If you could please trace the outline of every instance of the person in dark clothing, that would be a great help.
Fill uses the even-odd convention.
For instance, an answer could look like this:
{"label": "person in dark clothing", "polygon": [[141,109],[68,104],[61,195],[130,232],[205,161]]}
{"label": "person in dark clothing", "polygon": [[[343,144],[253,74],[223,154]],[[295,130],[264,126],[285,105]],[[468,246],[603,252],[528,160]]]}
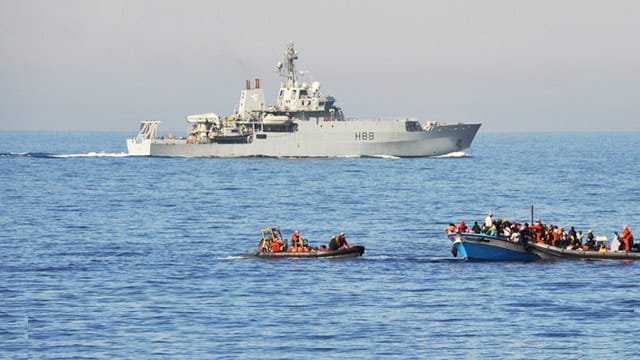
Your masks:
{"label": "person in dark clothing", "polygon": [[351,247],[350,245],[347,241],[344,233],[340,233],[339,236],[332,236],[331,240],[329,244],[329,249],[332,250],[338,250],[343,249],[346,247]]}
{"label": "person in dark clothing", "polygon": [[341,247],[338,245],[338,241],[335,235],[333,235],[329,243],[329,250],[337,250]]}
{"label": "person in dark clothing", "polygon": [[346,239],[345,234],[341,232],[337,238],[337,240],[338,244],[341,249],[345,247],[350,248],[351,246]]}
{"label": "person in dark clothing", "polygon": [[594,248],[596,244],[594,234],[593,236],[593,232],[590,228],[588,231],[588,232],[586,244],[589,250],[598,250]]}
{"label": "person in dark clothing", "polygon": [[473,226],[472,228],[472,232],[475,233],[480,233],[481,231],[481,229],[477,221],[475,221]]}

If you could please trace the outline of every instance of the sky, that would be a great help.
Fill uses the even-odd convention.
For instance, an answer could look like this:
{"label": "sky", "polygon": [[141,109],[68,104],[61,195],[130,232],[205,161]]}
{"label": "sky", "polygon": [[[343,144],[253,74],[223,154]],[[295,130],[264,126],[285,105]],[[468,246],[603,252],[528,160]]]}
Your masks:
{"label": "sky", "polygon": [[298,69],[307,71],[301,81],[320,81],[322,91],[337,98],[347,117],[379,117],[410,116],[425,121],[482,123],[481,132],[507,132],[640,131],[640,20],[640,1],[547,0],[527,1],[486,0],[482,1],[401,1],[244,1],[32,0],[0,0],[0,131],[137,131],[140,120],[162,120],[161,130],[186,131],[185,115],[212,112],[227,116],[233,113],[246,79],[260,78],[269,105],[273,104],[281,82],[275,64],[282,59],[288,42],[294,42],[299,53]]}

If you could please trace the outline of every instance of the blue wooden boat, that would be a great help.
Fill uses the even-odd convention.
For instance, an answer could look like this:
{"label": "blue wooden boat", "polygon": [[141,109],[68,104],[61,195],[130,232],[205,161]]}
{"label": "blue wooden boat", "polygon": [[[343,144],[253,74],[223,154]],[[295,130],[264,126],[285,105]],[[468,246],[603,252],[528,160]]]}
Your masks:
{"label": "blue wooden boat", "polygon": [[526,241],[522,240],[515,242],[500,236],[492,236],[480,233],[466,233],[449,232],[448,237],[452,243],[452,254],[457,257],[458,256],[466,260],[495,261],[535,261],[540,259],[539,255],[531,251]]}

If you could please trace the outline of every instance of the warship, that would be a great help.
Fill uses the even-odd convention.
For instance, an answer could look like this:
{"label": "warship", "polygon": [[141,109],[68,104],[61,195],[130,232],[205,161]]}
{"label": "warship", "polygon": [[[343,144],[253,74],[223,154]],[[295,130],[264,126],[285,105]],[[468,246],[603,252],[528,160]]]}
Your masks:
{"label": "warship", "polygon": [[241,92],[239,104],[232,115],[220,116],[215,113],[198,114],[185,117],[190,126],[184,137],[158,136],[159,121],[142,121],[137,135],[127,140],[128,154],[136,156],[185,157],[294,157],[424,157],[437,156],[464,151],[469,148],[481,124],[448,124],[432,121],[422,124],[415,118],[384,118],[360,119],[346,118],[341,108],[335,105],[337,99],[321,92],[319,82],[299,82],[300,73],[296,71],[295,64],[299,54],[291,42],[284,54],[284,61],[277,64],[282,81],[275,105],[267,106],[260,80],[256,78],[252,88],[251,81],[246,80],[245,87]]}

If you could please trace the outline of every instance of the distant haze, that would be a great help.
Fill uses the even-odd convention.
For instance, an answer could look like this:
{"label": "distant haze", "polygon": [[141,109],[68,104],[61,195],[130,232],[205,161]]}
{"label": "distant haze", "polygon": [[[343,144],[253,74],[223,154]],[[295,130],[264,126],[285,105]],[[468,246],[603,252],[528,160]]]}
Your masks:
{"label": "distant haze", "polygon": [[422,121],[482,122],[481,132],[558,131],[640,131],[640,19],[640,1],[543,0],[539,1],[198,1],[38,1],[0,0],[0,130],[57,130],[136,131],[140,120],[162,120],[161,132],[187,129],[185,115],[209,112],[231,115],[246,79],[260,78],[269,104],[274,103],[280,81],[275,66],[292,40],[300,53],[299,69],[308,71],[301,81],[320,81],[323,93],[335,96],[347,117],[413,116]]}

